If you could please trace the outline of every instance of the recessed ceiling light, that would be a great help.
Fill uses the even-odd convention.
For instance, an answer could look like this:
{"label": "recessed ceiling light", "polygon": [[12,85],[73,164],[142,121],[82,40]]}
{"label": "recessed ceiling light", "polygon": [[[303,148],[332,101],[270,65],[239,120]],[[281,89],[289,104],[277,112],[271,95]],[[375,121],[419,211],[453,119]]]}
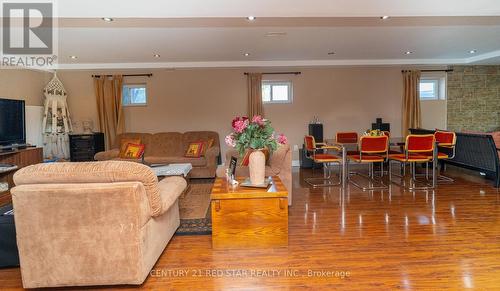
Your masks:
{"label": "recessed ceiling light", "polygon": [[73,59],[77,59],[78,57],[74,55],[71,55],[70,58]]}
{"label": "recessed ceiling light", "polygon": [[405,54],[408,55],[413,54],[413,52],[411,51],[406,51]]}
{"label": "recessed ceiling light", "polygon": [[336,53],[332,51],[327,53],[329,54],[327,55],[335,55]]}
{"label": "recessed ceiling light", "polygon": [[248,15],[247,20],[252,21],[256,19],[256,17],[254,16],[249,16]]}
{"label": "recessed ceiling light", "polygon": [[383,16],[381,17],[380,18],[380,19],[385,20],[389,19],[391,17],[389,16]]}
{"label": "recessed ceiling light", "polygon": [[470,54],[474,54],[477,53],[477,50],[474,49],[469,51]]}
{"label": "recessed ceiling light", "polygon": [[102,20],[106,22],[111,22],[115,19],[107,17],[103,17]]}
{"label": "recessed ceiling light", "polygon": [[250,57],[250,53],[244,53],[244,56],[248,57],[249,55]]}
{"label": "recessed ceiling light", "polygon": [[155,54],[153,55],[155,58],[159,58],[160,56],[160,54]]}

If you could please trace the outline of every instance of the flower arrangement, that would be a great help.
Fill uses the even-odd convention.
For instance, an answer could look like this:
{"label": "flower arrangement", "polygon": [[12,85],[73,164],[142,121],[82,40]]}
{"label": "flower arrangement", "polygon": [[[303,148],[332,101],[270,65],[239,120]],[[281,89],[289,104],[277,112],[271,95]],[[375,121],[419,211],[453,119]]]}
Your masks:
{"label": "flower arrangement", "polygon": [[247,117],[237,117],[233,119],[232,124],[233,132],[225,137],[225,141],[228,146],[236,148],[236,149],[242,157],[247,149],[262,149],[267,148],[271,153],[277,149],[279,144],[285,144],[288,142],[286,137],[282,134],[276,135],[274,129],[271,125],[271,122],[259,115],[254,115],[251,120]]}
{"label": "flower arrangement", "polygon": [[385,133],[380,130],[379,129],[373,130],[368,129],[363,135],[368,136],[383,136],[384,134]]}

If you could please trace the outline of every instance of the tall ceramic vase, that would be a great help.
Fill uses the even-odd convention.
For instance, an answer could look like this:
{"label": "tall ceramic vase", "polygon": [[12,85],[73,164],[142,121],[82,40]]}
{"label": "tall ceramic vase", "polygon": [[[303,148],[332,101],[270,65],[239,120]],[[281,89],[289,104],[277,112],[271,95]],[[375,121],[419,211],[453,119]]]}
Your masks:
{"label": "tall ceramic vase", "polygon": [[265,154],[260,150],[255,150],[250,154],[249,159],[249,166],[250,180],[252,184],[257,185],[264,184],[265,178]]}

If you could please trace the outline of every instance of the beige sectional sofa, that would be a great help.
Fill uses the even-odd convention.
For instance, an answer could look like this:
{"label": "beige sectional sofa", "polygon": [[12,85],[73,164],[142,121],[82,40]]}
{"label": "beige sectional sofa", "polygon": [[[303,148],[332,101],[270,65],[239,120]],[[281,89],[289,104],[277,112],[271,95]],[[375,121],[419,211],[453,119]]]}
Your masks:
{"label": "beige sectional sofa", "polygon": [[[152,134],[150,133],[124,133],[117,136],[111,150],[98,153],[93,158],[98,161],[111,160],[121,160],[119,157],[119,150],[122,139],[136,138],[140,138],[142,143],[146,145],[143,159],[135,161],[150,164],[191,163],[193,167],[191,174],[191,178],[215,178],[220,152],[219,136],[217,132],[209,131],[193,131],[183,133],[175,132],[165,132]],[[206,151],[205,156],[198,158],[189,158],[183,157],[190,142],[205,141],[210,139],[213,139],[213,146]]]}
{"label": "beige sectional sofa", "polygon": [[168,177],[159,182],[149,167],[135,162],[110,161],[106,162],[40,164],[26,167],[16,172],[14,176],[15,186],[12,190],[12,195],[23,286],[27,288],[71,286],[129,284],[141,284],[147,276],[180,224],[178,203],[177,199],[186,186],[186,181],[180,177]]}
{"label": "beige sectional sofa", "polygon": [[[277,151],[272,154],[266,164],[265,171],[265,176],[279,176],[283,183],[286,187],[288,191],[288,201],[289,205],[292,205],[292,153],[291,149],[289,145],[280,145]],[[226,152],[226,165],[220,166],[217,170],[217,177],[225,177],[225,172],[227,168],[228,161],[230,161],[231,157],[235,157],[241,159],[237,151],[233,149]],[[247,166],[236,166],[236,176],[242,176],[249,177],[249,171]]]}

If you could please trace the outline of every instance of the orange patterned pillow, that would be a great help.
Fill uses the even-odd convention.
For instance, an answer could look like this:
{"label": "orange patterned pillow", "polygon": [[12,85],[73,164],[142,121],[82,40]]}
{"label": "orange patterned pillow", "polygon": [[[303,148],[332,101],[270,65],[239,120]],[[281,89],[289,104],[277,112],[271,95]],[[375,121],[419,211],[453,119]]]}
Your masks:
{"label": "orange patterned pillow", "polygon": [[202,148],[200,157],[201,156],[205,156],[207,150],[213,146],[214,140],[215,139],[209,139],[206,141],[197,141],[203,143],[203,147]]}
{"label": "orange patterned pillow", "polygon": [[188,147],[184,156],[186,157],[193,158],[198,158],[201,156],[203,148],[203,142],[191,142],[188,146]]}
{"label": "orange patterned pillow", "polygon": [[144,152],[145,146],[144,144],[136,144],[130,143],[126,146],[125,155],[124,153],[125,158],[130,159],[137,159],[141,158]]}
{"label": "orange patterned pillow", "polygon": [[125,154],[126,154],[126,149],[129,143],[130,144],[141,144],[141,139],[139,138],[122,138],[120,141],[120,150],[119,157],[122,158],[127,158]]}

